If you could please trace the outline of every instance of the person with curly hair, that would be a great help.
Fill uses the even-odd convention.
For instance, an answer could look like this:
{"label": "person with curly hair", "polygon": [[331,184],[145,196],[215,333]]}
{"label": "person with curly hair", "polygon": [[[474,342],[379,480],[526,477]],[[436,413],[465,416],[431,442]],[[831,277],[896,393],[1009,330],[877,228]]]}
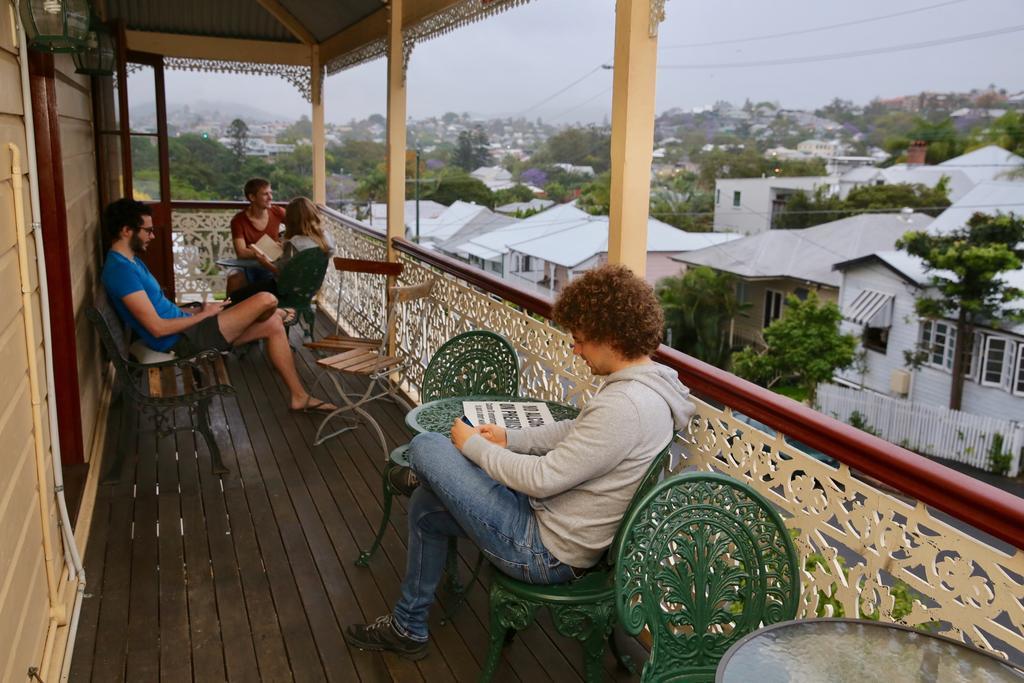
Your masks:
{"label": "person with curly hair", "polygon": [[611,542],[643,474],[674,433],[684,428],[694,411],[688,389],[680,383],[674,371],[651,360],[663,332],[663,315],[652,288],[623,266],[606,265],[588,272],[565,288],[554,306],[554,320],[573,335],[573,352],[582,358],[595,375],[604,376],[603,385],[574,420],[512,431],[493,425],[470,426],[457,419],[453,424],[450,440],[438,434],[420,434],[410,442],[410,466],[391,481],[410,491],[407,566],[400,597],[392,612],[369,624],[351,624],[343,633],[348,643],[365,650],[390,651],[412,660],[425,657],[428,646],[427,616],[444,571],[449,537],[469,536],[498,570],[519,580],[537,584],[572,582],[596,564]]}

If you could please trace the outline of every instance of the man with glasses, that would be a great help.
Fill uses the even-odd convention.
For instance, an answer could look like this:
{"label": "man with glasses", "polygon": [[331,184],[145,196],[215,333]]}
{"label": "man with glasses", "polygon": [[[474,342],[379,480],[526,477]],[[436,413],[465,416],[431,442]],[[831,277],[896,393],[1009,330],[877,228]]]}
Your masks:
{"label": "man with glasses", "polygon": [[573,350],[604,383],[575,419],[538,427],[509,430],[492,425],[470,426],[456,419],[449,439],[439,434],[420,434],[412,440],[408,454],[412,469],[399,470],[396,483],[412,491],[408,509],[408,559],[400,597],[392,612],[369,624],[351,624],[343,635],[350,644],[365,650],[393,652],[413,660],[427,655],[428,613],[445,567],[449,537],[466,535],[478,545],[496,569],[519,580],[537,584],[556,584],[573,580],[598,563],[613,537],[644,473],[673,433],[684,428],[694,410],[687,391],[671,368],[652,362],[651,355],[660,343],[664,325],[662,311],[650,285],[623,266],[604,265],[569,283],[554,305],[553,318],[573,336]]}
{"label": "man with glasses", "polygon": [[189,356],[207,349],[229,350],[232,346],[265,339],[268,358],[283,380],[290,394],[290,409],[330,413],[336,406],[310,396],[299,379],[283,322],[284,311],[277,309],[277,298],[267,292],[262,292],[230,308],[224,308],[228,301],[203,304],[189,311],[177,306],[165,296],[159,284],[141,259],[155,235],[150,207],[125,197],[110,204],[104,212],[104,227],[110,246],[100,279],[117,313],[151,350]]}

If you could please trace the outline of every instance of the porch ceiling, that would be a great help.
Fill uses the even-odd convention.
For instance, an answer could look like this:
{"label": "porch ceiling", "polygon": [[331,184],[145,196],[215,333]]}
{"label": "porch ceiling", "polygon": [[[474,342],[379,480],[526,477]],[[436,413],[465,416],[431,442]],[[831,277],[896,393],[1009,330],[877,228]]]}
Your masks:
{"label": "porch ceiling", "polygon": [[[161,54],[169,57],[239,63],[310,65],[312,58],[310,46],[318,46],[318,60],[330,74],[379,57],[385,53],[387,29],[387,9],[384,0],[182,0],[171,4],[165,0],[106,0],[104,7],[101,0],[100,14],[105,21],[124,21],[129,49]],[[529,1],[525,0],[408,0],[403,7],[403,31],[408,46]]]}
{"label": "porch ceiling", "polygon": [[163,0],[107,0],[107,20],[124,20],[126,29],[183,35],[215,37],[296,43],[302,41],[270,10],[282,8],[295,19],[302,28],[320,42],[352,26],[384,6],[380,0],[279,0],[261,2],[257,0],[179,0],[171,4]]}

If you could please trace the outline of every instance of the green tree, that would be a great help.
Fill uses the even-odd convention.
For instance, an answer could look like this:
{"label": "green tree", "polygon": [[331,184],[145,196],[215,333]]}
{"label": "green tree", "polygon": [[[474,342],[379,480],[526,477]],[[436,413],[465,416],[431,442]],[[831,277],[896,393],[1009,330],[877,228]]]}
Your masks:
{"label": "green tree", "polygon": [[[927,319],[956,318],[956,333],[949,404],[950,409],[960,410],[965,374],[968,367],[976,326],[982,324],[998,327],[1003,321],[1020,319],[1020,315],[1007,310],[1007,305],[1024,296],[1024,291],[1009,285],[1000,274],[1020,269],[1024,258],[1024,219],[1011,215],[991,215],[975,213],[962,228],[938,235],[922,231],[906,233],[895,246],[923,260],[926,271],[931,273],[931,287],[918,298],[915,305],[918,315]],[[920,353],[907,355],[910,366],[918,365],[923,359]]]}
{"label": "green tree", "polygon": [[577,205],[581,209],[592,215],[609,215],[611,190],[610,192],[611,177],[610,172],[606,172],[599,175],[591,182],[584,185],[581,190]]}
{"label": "green tree", "polygon": [[934,217],[951,204],[948,198],[949,177],[943,176],[934,188],[921,184],[910,184],[904,183],[860,186],[852,189],[844,201],[830,194],[827,187],[819,187],[811,194],[801,191],[789,197],[782,212],[775,217],[772,229],[797,229],[810,227],[858,214],[874,212],[891,212],[903,208],[911,208]]}
{"label": "green tree", "polygon": [[451,164],[467,172],[471,172],[477,168],[473,145],[472,135],[469,130],[464,130],[459,133],[457,140],[456,146],[452,154]]}
{"label": "green tree", "polygon": [[481,127],[477,126],[472,130],[464,130],[459,133],[455,148],[450,159],[451,163],[467,172],[471,172],[482,166],[488,166],[492,162],[488,139],[486,134]]}
{"label": "green tree", "polygon": [[544,188],[547,198],[557,203],[561,203],[566,200],[567,192],[565,186],[558,182],[549,182]]}
{"label": "green tree", "polygon": [[300,141],[312,139],[312,123],[308,116],[302,115],[299,120],[284,129],[276,136],[277,142],[285,144],[294,144]]}
{"label": "green tree", "polygon": [[895,156],[905,152],[913,141],[923,141],[928,143],[926,155],[926,164],[937,164],[960,155],[965,151],[967,144],[967,138],[959,134],[951,118],[947,117],[937,122],[932,122],[918,116],[914,121],[913,127],[903,135],[888,138],[884,145],[886,150]]}
{"label": "green tree", "polygon": [[484,166],[488,166],[492,164],[492,155],[490,150],[488,137],[481,127],[477,126],[472,132],[471,137],[471,142],[474,166],[472,170]]}
{"label": "green tree", "polygon": [[385,160],[386,152],[386,145],[376,142],[346,138],[341,144],[330,148],[333,153],[333,163],[327,168],[332,172],[337,173],[346,172],[356,178],[360,178],[372,172]]}
{"label": "green tree", "polygon": [[494,207],[494,195],[483,182],[459,170],[441,175],[436,188],[422,197],[446,205],[450,205],[458,200],[475,203],[490,208]]}
{"label": "green tree", "polygon": [[565,129],[550,137],[545,144],[531,159],[532,164],[542,164],[565,163],[582,166],[591,166],[597,174],[610,169],[610,135],[594,126],[583,128],[574,127]]}
{"label": "green tree", "polygon": [[977,147],[993,144],[997,145],[1010,152],[1024,156],[1024,113],[1010,110],[979,132],[972,141],[972,146]]}
{"label": "green tree", "polygon": [[736,294],[737,280],[733,275],[717,271],[705,266],[698,266],[687,270],[682,276],[668,277],[657,282],[656,291],[665,314],[666,326],[671,332],[672,346],[692,356],[721,368],[727,369],[731,351],[728,332],[730,321],[749,305],[739,303]]}
{"label": "green tree", "polygon": [[237,161],[240,165],[244,158],[249,137],[249,129],[244,120],[236,117],[229,125],[227,131],[227,135],[231,140],[231,149],[234,154]]}
{"label": "green tree", "polygon": [[787,298],[786,307],[782,317],[776,320],[764,330],[765,349],[746,348],[732,355],[733,373],[769,388],[779,385],[795,385],[804,391],[809,401],[813,404],[817,385],[832,378],[836,370],[848,367],[854,363],[857,340],[853,334],[839,334],[841,316],[838,306],[833,302],[820,303],[816,294],[812,293],[803,301],[792,295]]}
{"label": "green tree", "polygon": [[494,198],[495,205],[499,206],[511,203],[520,202],[528,202],[534,199],[534,194],[529,188],[521,184],[517,184],[510,188],[494,191]]}
{"label": "green tree", "polygon": [[355,192],[355,197],[361,201],[377,202],[385,198],[387,190],[387,177],[382,167],[378,166],[362,177],[357,186]]}

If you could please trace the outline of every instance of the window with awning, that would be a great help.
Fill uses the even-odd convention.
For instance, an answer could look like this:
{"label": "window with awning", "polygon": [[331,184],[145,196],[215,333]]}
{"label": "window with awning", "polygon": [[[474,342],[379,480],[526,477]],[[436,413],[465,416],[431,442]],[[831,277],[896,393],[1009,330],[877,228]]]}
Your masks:
{"label": "window with awning", "polygon": [[844,313],[844,317],[851,322],[869,327],[884,328],[890,327],[892,323],[892,316],[894,295],[876,290],[870,289],[864,289],[853,300]]}

